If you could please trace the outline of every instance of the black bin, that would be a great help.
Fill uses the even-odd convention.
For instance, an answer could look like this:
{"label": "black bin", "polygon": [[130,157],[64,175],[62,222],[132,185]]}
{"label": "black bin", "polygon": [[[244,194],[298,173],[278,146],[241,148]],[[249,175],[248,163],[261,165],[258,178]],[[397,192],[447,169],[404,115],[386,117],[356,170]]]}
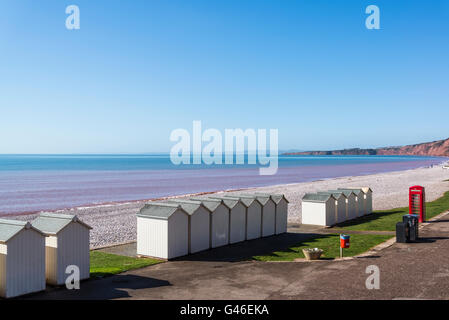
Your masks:
{"label": "black bin", "polygon": [[409,230],[409,241],[412,242],[418,241],[418,236],[419,216],[414,214],[403,215],[403,222],[408,224]]}
{"label": "black bin", "polygon": [[410,231],[409,226],[407,222],[398,222],[396,225],[396,242],[401,243],[406,243],[410,241]]}

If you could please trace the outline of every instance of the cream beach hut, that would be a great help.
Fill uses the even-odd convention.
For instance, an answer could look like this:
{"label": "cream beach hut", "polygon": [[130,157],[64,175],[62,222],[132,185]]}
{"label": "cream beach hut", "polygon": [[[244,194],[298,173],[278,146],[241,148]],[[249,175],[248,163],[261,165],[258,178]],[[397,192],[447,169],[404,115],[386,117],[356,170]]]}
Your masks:
{"label": "cream beach hut", "polygon": [[243,203],[242,203],[237,199],[230,199],[225,197],[215,196],[210,196],[207,198],[215,199],[219,199],[223,200],[224,204],[228,207],[230,211],[229,220],[229,236],[231,244],[243,241],[246,239],[246,208]]}
{"label": "cream beach hut", "polygon": [[209,249],[211,247],[210,228],[210,213],[209,209],[204,206],[201,202],[187,200],[175,199],[167,202],[171,203],[179,203],[184,211],[186,211],[189,215],[189,228],[188,226],[189,234],[189,253],[194,253]]}
{"label": "cream beach hut", "polygon": [[137,254],[139,255],[159,258],[164,259],[170,259],[186,255],[188,254],[188,249],[189,236],[188,232],[189,214],[178,204],[173,204],[156,202],[146,204],[137,214]]}
{"label": "cream beach hut", "polygon": [[373,205],[372,196],[373,192],[371,188],[369,187],[361,187],[356,189],[361,189],[364,194],[364,210],[365,214],[371,214],[373,211]]}
{"label": "cream beach hut", "polygon": [[287,232],[288,214],[288,204],[289,202],[286,197],[282,194],[272,194],[260,193],[256,193],[256,195],[270,196],[271,198],[274,202],[276,207],[275,210],[275,234],[279,234]]}
{"label": "cream beach hut", "polygon": [[335,204],[337,200],[331,193],[323,194],[314,193],[314,194],[309,193],[304,195],[302,199],[302,224],[307,224],[325,226],[331,226],[335,224],[336,210],[336,204]]}
{"label": "cream beach hut", "polygon": [[234,196],[229,195],[222,198],[237,200],[242,204],[243,204],[246,209],[246,236],[245,240],[251,240],[256,239],[261,237],[262,210],[262,207],[259,201],[255,198],[245,198]]}
{"label": "cream beach hut", "polygon": [[327,190],[330,192],[340,192],[342,193],[346,196],[347,200],[347,209],[346,220],[351,220],[356,218],[358,214],[358,208],[356,198],[356,194],[351,190],[343,190],[337,189],[339,190]]}
{"label": "cream beach hut", "polygon": [[35,228],[28,222],[5,219],[0,219],[0,297],[9,298],[40,291],[45,290],[46,285],[45,280],[45,236],[42,232]]}
{"label": "cream beach hut", "polygon": [[341,223],[347,220],[346,215],[347,217],[347,209],[348,211],[347,204],[347,199],[346,195],[342,192],[334,192],[327,191],[323,192],[317,192],[320,194],[331,194],[336,200],[336,212],[335,223]]}
{"label": "cream beach hut", "polygon": [[351,188],[338,188],[338,190],[346,190],[354,192],[354,193],[356,196],[356,203],[357,213],[357,217],[360,217],[366,214],[365,211],[365,200],[364,193],[361,189]]}
{"label": "cream beach hut", "polygon": [[253,198],[257,199],[262,206],[262,217],[261,236],[264,237],[270,236],[275,234],[275,225],[276,205],[274,201],[272,200],[270,196],[265,196],[253,194],[242,194],[241,197],[246,197]]}
{"label": "cream beach hut", "polygon": [[80,280],[88,279],[90,275],[90,233],[91,227],[78,219],[76,215],[59,214],[49,213],[43,213],[32,222],[32,226],[41,231],[46,235],[45,242],[46,282],[55,286],[64,284],[67,277],[66,268],[71,265],[76,265],[79,269]]}
{"label": "cream beach hut", "polygon": [[229,244],[229,214],[230,210],[222,199],[213,199],[201,197],[190,198],[190,200],[198,201],[202,203],[211,213],[210,227],[211,237],[211,248],[215,248]]}

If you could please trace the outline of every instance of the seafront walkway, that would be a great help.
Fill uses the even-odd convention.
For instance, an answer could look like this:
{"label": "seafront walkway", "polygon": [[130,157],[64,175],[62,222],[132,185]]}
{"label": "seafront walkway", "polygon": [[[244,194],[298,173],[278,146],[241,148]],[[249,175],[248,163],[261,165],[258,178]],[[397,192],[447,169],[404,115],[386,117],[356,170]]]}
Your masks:
{"label": "seafront walkway", "polygon": [[[248,260],[248,257],[263,251],[269,251],[281,245],[287,245],[293,241],[300,241],[314,234],[325,232],[339,232],[331,229],[319,231],[312,227],[292,228],[284,235],[216,249],[175,260],[101,279],[82,282],[80,290],[53,289],[27,297],[33,299],[449,299],[449,213],[438,216],[437,220],[427,223],[420,231],[421,242],[404,244],[396,243],[367,255],[343,260],[328,260],[313,262],[265,262]],[[378,266],[380,273],[380,289],[367,289],[365,284],[368,276],[365,269],[371,265]]]}

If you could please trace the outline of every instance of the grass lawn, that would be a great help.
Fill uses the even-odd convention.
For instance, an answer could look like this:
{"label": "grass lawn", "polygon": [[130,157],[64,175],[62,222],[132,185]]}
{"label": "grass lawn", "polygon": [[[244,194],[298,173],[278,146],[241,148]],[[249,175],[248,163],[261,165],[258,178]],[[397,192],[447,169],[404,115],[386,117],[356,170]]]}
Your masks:
{"label": "grass lawn", "polygon": [[[337,227],[349,230],[360,230],[364,231],[368,230],[379,231],[395,231],[395,226],[397,222],[402,221],[402,216],[409,213],[409,207],[405,207],[403,208],[399,208],[381,211],[376,211],[370,215],[339,224]],[[429,219],[439,214],[449,210],[449,192],[446,192],[442,197],[434,201],[426,203],[426,219]]]}
{"label": "grass lawn", "polygon": [[[254,260],[263,261],[292,261],[297,258],[305,258],[301,249],[308,248],[314,248],[316,247],[324,250],[322,257],[322,259],[332,259],[340,256],[340,243],[339,234],[328,234],[314,237],[282,251],[277,251],[267,255],[257,256],[252,257]],[[347,257],[357,255],[367,251],[377,245],[391,238],[391,235],[352,234],[350,241],[350,248],[344,249],[344,256]]]}
{"label": "grass lawn", "polygon": [[118,255],[97,251],[90,251],[90,273],[91,277],[101,277],[109,275],[117,274],[129,270],[136,269],[163,262],[162,260],[153,259],[147,258],[136,258]]}

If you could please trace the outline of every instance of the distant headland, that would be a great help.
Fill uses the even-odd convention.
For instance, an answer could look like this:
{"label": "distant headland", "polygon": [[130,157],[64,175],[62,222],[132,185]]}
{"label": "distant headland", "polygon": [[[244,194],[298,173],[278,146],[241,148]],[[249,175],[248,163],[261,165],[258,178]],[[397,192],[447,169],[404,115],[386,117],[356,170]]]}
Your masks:
{"label": "distant headland", "polygon": [[426,156],[440,156],[449,157],[449,137],[448,139],[424,143],[404,146],[387,147],[372,149],[364,149],[356,148],[340,150],[326,151],[316,151],[294,152],[287,152],[282,155],[403,155]]}

